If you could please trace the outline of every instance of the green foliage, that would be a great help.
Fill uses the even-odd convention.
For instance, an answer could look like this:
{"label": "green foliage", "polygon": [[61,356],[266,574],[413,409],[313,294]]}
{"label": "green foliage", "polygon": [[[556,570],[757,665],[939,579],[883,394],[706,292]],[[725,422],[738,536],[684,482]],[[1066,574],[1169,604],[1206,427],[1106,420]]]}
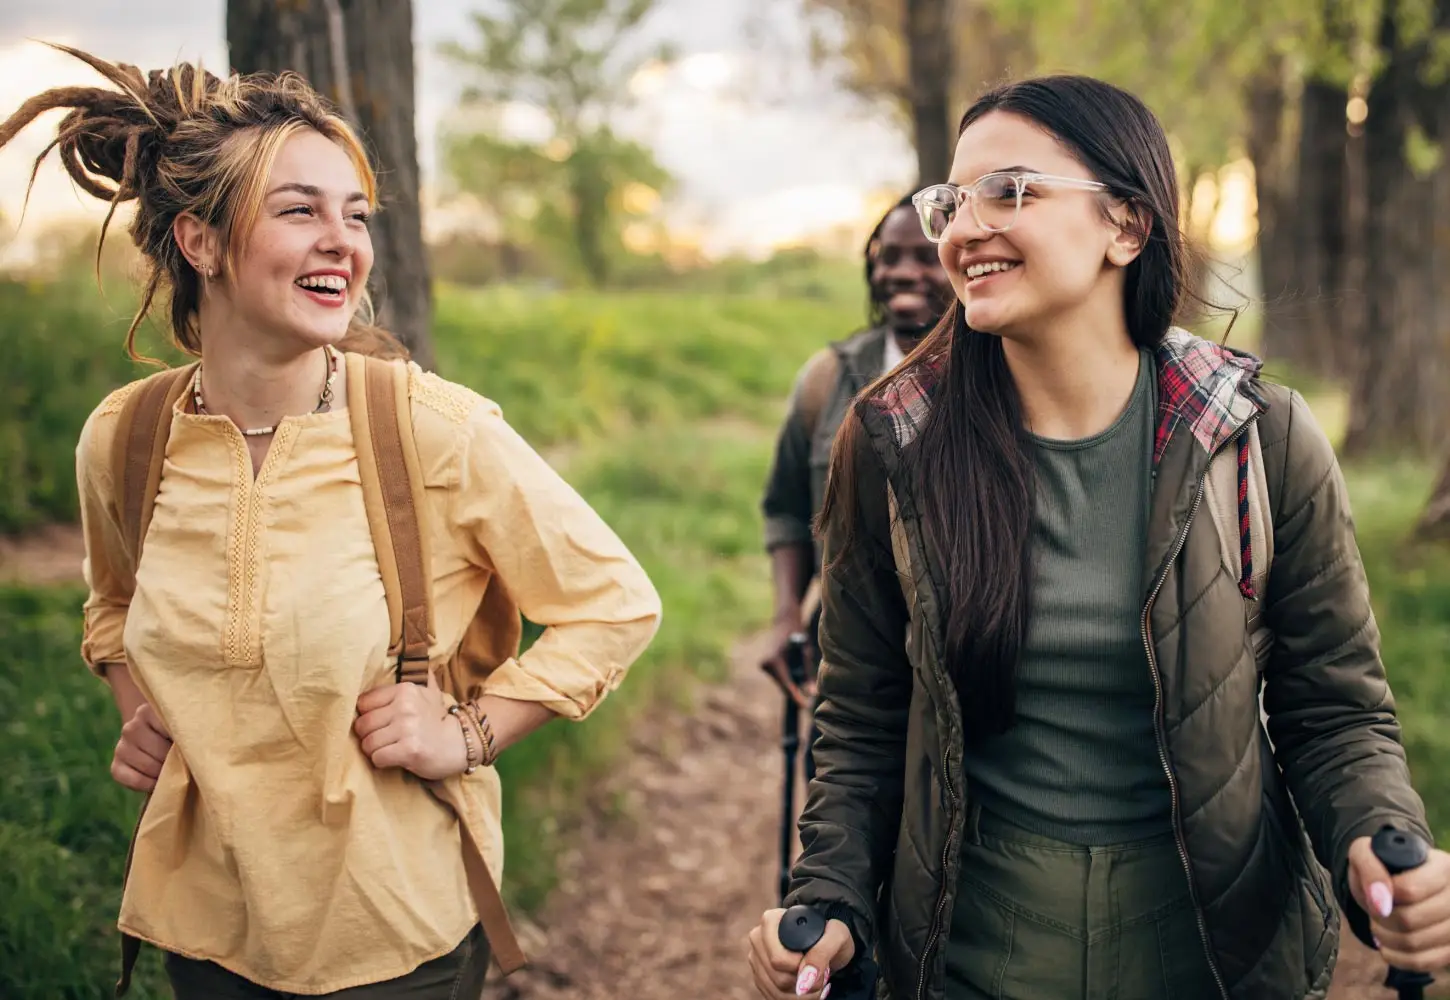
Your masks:
{"label": "green foliage", "polygon": [[627,101],[629,82],[635,71],[650,59],[667,60],[671,54],[667,46],[630,53],[628,41],[655,5],[656,0],[495,0],[471,16],[480,42],[474,49],[452,42],[443,47],[444,54],[476,71],[476,81],[465,93],[465,100],[492,106],[516,100],[543,109],[563,137],[569,140],[584,130],[606,124],[610,112]]}
{"label": "green foliage", "polygon": [[79,517],[73,455],[83,420],[107,391],[149,371],[128,361],[122,348],[132,302],[126,294],[107,304],[84,269],[71,269],[67,281],[0,279],[0,342],[6,346],[4,364],[0,366],[0,535],[52,521],[68,521]]}
{"label": "green foliage", "polygon": [[507,418],[537,447],[573,442],[591,446],[637,427],[675,426],[704,418],[731,415],[763,419],[776,412],[796,370],[813,348],[859,327],[863,308],[850,300],[826,303],[738,296],[687,296],[645,292],[607,295],[555,294],[512,288],[492,288],[485,291],[451,291],[438,297],[436,335],[440,364],[448,374],[501,403]]}
{"label": "green foliage", "polygon": [[[534,250],[535,255],[556,266],[556,278],[582,277],[598,285],[608,282],[617,272],[616,262],[629,255],[622,232],[630,222],[647,219],[659,192],[670,184],[670,177],[647,147],[615,135],[608,127],[601,127],[557,148],[544,144],[504,139],[485,131],[445,137],[444,147],[447,170],[458,189],[484,207],[500,227],[500,241]],[[649,193],[642,206],[632,204],[627,194],[633,186]]]}
{"label": "green foliage", "polygon": [[[23,1000],[94,1000],[118,976],[119,951],[115,925],[125,855],[139,799],[110,780],[109,765],[119,723],[107,688],[83,669],[78,660],[80,592],[0,588],[0,749],[7,764],[0,776],[0,995]],[[170,994],[154,954],[145,956],[132,990],[138,1000],[157,1000]]]}
{"label": "green foliage", "polygon": [[[621,233],[631,218],[649,214],[653,204],[631,205],[626,193],[632,185],[657,196],[670,179],[648,148],[615,135],[610,126],[612,114],[630,102],[630,78],[649,61],[668,61],[669,49],[631,50],[630,41],[656,0],[500,0],[472,16],[479,41],[473,48],[454,42],[443,45],[442,52],[472,75],[474,82],[464,93],[464,109],[484,126],[445,137],[445,158],[451,178],[462,193],[472,196],[490,212],[507,240],[523,244],[537,241],[556,251],[594,286],[609,282],[613,264],[625,251]],[[553,133],[546,141],[532,142],[503,138],[498,127],[498,110],[514,102],[542,111]]]}
{"label": "green foliage", "polygon": [[1406,551],[1401,543],[1425,504],[1431,485],[1431,470],[1413,463],[1352,470],[1348,479],[1355,510],[1357,535],[1371,583],[1382,640],[1383,658],[1403,725],[1414,785],[1425,801],[1431,825],[1443,847],[1450,824],[1450,671],[1446,671],[1450,639],[1450,547],[1426,545]]}

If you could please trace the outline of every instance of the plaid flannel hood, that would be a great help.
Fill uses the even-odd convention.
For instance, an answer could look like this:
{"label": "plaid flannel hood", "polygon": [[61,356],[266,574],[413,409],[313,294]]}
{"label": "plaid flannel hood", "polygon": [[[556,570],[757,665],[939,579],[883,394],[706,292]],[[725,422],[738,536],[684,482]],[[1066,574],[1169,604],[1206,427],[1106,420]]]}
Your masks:
{"label": "plaid flannel hood", "polygon": [[[1249,443],[1245,428],[1265,405],[1254,387],[1263,363],[1248,353],[1214,343],[1175,326],[1166,333],[1155,349],[1158,397],[1158,417],[1153,458],[1155,469],[1176,437],[1187,433],[1202,450],[1204,467],[1210,457],[1237,435],[1241,532],[1241,591],[1252,597],[1252,554],[1248,527],[1247,478]],[[892,379],[871,401],[888,424],[898,449],[904,449],[917,436],[927,417],[941,369],[939,360],[910,370]]]}

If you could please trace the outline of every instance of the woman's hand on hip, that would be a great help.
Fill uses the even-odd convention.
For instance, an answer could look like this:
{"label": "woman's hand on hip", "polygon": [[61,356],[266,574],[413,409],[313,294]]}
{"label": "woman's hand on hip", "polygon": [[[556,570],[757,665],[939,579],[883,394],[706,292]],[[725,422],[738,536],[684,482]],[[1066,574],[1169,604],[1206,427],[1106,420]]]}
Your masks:
{"label": "woman's hand on hip", "polygon": [[431,671],[426,686],[413,683],[388,684],[363,693],[356,702],[358,715],[353,728],[361,743],[361,748],[377,768],[401,767],[426,780],[437,780],[465,772],[467,764],[467,748],[459,719],[452,715]]}
{"label": "woman's hand on hip", "polygon": [[793,1000],[798,997],[822,1000],[830,993],[830,974],[846,965],[854,958],[855,945],[848,927],[841,920],[830,919],[819,942],[804,955],[786,950],[779,940],[779,926],[784,909],[772,909],[764,912],[760,922],[749,934],[749,964],[758,993],[765,1000]]}
{"label": "woman's hand on hip", "polygon": [[1349,885],[1356,900],[1369,916],[1373,933],[1380,946],[1380,954],[1390,965],[1412,971],[1433,972],[1450,966],[1450,853],[1432,848],[1424,865],[1391,877],[1371,848],[1371,837],[1360,837],[1352,843],[1349,852]]}
{"label": "woman's hand on hip", "polygon": [[114,751],[111,772],[113,779],[126,788],[148,793],[155,787],[165,760],[172,748],[172,739],[167,729],[149,703],[142,701],[121,728],[121,734]]}

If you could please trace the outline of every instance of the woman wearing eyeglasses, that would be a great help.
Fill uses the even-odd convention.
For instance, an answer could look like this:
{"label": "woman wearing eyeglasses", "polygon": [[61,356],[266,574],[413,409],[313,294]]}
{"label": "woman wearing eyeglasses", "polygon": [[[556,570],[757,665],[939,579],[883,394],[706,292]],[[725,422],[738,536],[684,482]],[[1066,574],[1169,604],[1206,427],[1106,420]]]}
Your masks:
{"label": "woman wearing eyeglasses", "polygon": [[[1135,97],[1091,78],[1051,77],[1004,86],[980,98],[964,116],[949,183],[926,188],[914,200],[958,300],[915,357],[862,393],[837,438],[822,521],[825,569],[816,774],[800,824],[802,848],[787,905],[807,905],[827,919],[824,937],[804,955],[784,950],[775,909],[750,934],[750,970],[762,998],[865,996],[876,978],[896,1000],[1299,998],[1324,995],[1338,948],[1337,902],[1355,932],[1397,966],[1426,969],[1450,961],[1450,855],[1435,850],[1421,869],[1391,878],[1370,850],[1370,836],[1386,823],[1429,839],[1423,804],[1411,787],[1341,476],[1331,447],[1296,393],[1259,381],[1257,361],[1172,326],[1187,291],[1174,166],[1161,125]],[[1201,512],[1211,463],[1231,487],[1266,486],[1271,526]],[[1261,659],[1249,632],[1251,606],[1273,639]]]}

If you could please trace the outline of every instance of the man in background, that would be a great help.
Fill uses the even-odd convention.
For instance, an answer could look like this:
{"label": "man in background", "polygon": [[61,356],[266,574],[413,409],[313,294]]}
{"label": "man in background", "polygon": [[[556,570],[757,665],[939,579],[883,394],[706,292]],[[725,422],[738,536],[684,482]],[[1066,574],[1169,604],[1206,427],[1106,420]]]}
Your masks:
{"label": "man in background", "polygon": [[[857,392],[896,366],[932,330],[952,300],[952,290],[938,257],[938,248],[927,240],[909,196],[900,200],[878,223],[865,245],[865,274],[869,292],[868,327],[821,350],[810,358],[797,376],[764,494],[765,542],[773,567],[775,610],[770,652],[762,666],[802,708],[811,705],[814,681],[800,688],[790,680],[785,658],[790,635],[804,630],[812,643],[807,662],[814,663],[819,602],[803,607],[809,587],[819,572],[822,556],[811,529],[822,502],[832,442]],[[805,742],[807,780],[814,774],[809,738]]]}

